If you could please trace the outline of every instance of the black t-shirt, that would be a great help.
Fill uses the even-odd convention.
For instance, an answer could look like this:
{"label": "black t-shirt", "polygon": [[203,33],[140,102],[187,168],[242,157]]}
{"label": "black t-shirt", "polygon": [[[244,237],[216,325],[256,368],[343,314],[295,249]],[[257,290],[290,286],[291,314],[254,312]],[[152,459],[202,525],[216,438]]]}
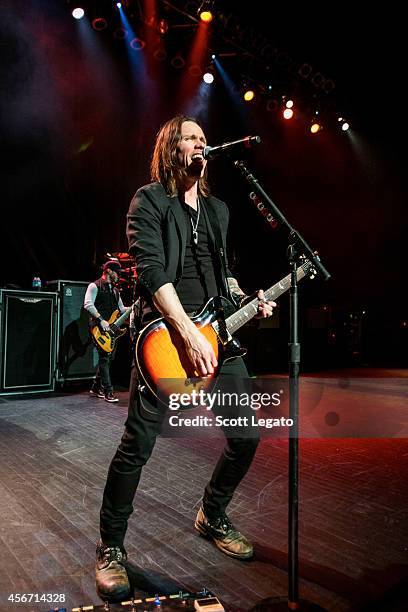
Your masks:
{"label": "black t-shirt", "polygon": [[181,303],[188,313],[196,311],[202,307],[209,298],[219,294],[215,269],[215,259],[212,242],[209,235],[206,218],[203,209],[204,204],[201,199],[200,204],[200,212],[197,229],[198,239],[197,244],[194,244],[192,223],[196,228],[198,213],[187,204],[182,203],[185,214],[185,218],[187,231],[187,238],[185,256],[182,277],[177,285],[176,290]]}

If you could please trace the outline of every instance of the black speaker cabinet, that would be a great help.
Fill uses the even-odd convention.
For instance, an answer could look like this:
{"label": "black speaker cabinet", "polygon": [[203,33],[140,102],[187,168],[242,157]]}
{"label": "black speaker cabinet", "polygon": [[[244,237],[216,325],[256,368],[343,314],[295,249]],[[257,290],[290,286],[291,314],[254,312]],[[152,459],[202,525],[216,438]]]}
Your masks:
{"label": "black speaker cabinet", "polygon": [[88,283],[84,281],[57,280],[48,282],[47,286],[58,292],[58,327],[56,381],[60,383],[67,381],[92,379],[96,370],[96,354],[88,330],[88,324],[89,316],[82,306]]}
{"label": "black speaker cabinet", "polygon": [[45,292],[0,289],[0,295],[1,319],[0,323],[1,337],[1,358],[0,369],[1,375],[0,394],[53,391],[55,383],[54,379],[56,340],[57,294],[52,292]]}

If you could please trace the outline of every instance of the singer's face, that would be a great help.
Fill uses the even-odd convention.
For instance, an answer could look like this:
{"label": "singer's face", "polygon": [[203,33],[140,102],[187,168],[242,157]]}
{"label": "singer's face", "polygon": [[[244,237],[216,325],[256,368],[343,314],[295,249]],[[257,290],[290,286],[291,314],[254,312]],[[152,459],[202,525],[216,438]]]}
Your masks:
{"label": "singer's face", "polygon": [[182,124],[180,141],[177,146],[177,154],[181,166],[187,170],[188,175],[197,179],[203,175],[207,161],[203,157],[203,150],[206,145],[206,138],[201,128],[195,122],[187,121]]}

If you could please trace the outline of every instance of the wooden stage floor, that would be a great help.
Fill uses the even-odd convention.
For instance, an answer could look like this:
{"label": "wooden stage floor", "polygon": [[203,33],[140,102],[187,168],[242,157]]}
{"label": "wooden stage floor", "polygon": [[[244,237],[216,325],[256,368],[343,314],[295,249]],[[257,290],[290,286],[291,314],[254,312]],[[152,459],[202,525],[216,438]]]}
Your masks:
{"label": "wooden stage floor", "polygon": [[[350,371],[302,376],[302,393],[306,404],[319,385],[318,401],[313,410],[314,419],[300,443],[300,595],[332,612],[377,610],[399,612],[408,609],[408,371]],[[77,605],[101,604],[95,592],[93,571],[95,543],[98,537],[98,513],[108,465],[120,438],[127,409],[127,392],[119,392],[120,404],[108,404],[85,391],[21,398],[0,395],[0,610],[47,611],[56,605],[70,610]],[[287,519],[288,445],[286,439],[266,438],[261,443],[251,469],[238,490],[228,511],[233,521],[254,542],[255,556],[249,563],[228,558],[194,532],[193,523],[207,479],[223,445],[221,439],[181,437],[177,438],[161,437],[144,471],[125,543],[132,563],[131,574],[137,592],[166,594],[181,589],[198,592],[205,586],[221,598],[227,610],[248,610],[263,598],[287,594]],[[7,599],[11,593],[64,593],[66,604],[13,604]],[[333,414],[339,415],[343,428],[333,429]]]}

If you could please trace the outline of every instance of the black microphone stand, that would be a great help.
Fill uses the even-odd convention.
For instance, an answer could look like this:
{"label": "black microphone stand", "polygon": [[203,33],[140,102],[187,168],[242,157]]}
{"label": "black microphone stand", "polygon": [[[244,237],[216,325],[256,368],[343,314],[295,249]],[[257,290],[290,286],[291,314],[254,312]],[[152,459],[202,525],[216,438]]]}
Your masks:
{"label": "black microphone stand", "polygon": [[269,213],[265,218],[269,223],[271,216],[288,229],[289,235],[288,258],[291,276],[290,299],[289,375],[289,415],[293,422],[292,431],[289,438],[289,488],[288,511],[288,597],[268,598],[258,603],[252,608],[252,612],[296,610],[315,612],[324,612],[323,608],[313,603],[299,598],[298,553],[298,441],[299,395],[300,347],[298,335],[298,297],[297,274],[297,259],[299,255],[305,255],[324,280],[328,280],[330,275],[317,256],[302,237],[290,224],[278,208],[260,185],[258,181],[241,160],[233,162],[251,186],[253,190],[261,201],[258,205],[262,204],[262,214],[265,208]]}

